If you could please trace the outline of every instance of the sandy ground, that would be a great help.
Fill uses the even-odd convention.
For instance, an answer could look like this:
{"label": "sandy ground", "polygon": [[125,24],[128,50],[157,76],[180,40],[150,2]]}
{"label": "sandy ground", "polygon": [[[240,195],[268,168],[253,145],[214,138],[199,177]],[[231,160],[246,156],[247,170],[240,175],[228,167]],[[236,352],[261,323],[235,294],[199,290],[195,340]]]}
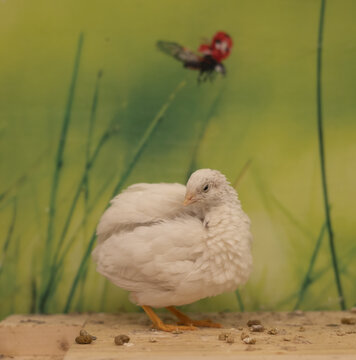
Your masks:
{"label": "sandy ground", "polygon": [[[13,316],[0,323],[0,359],[64,359],[68,360],[81,359],[217,359],[225,358],[277,359],[356,359],[356,313],[348,312],[298,312],[289,313],[272,312],[244,313],[190,314],[193,319],[210,319],[223,325],[222,329],[203,328],[193,331],[167,333],[151,329],[150,323],[145,314],[90,314],[39,316]],[[74,342],[81,328],[98,337],[91,344],[81,345]],[[121,334],[129,335],[130,341],[122,346],[115,345],[114,337]],[[161,314],[161,318],[168,323],[174,324],[175,318],[168,314]],[[257,320],[263,327],[257,326],[256,331],[247,325],[249,320]],[[349,319],[350,324],[342,324],[344,318]]]}

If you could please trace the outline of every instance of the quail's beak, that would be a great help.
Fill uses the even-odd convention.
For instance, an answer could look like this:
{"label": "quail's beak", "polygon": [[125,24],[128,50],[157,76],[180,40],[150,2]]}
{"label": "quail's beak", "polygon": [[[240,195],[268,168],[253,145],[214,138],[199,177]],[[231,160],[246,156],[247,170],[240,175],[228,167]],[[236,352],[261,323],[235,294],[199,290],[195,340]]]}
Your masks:
{"label": "quail's beak", "polygon": [[195,202],[196,202],[196,199],[193,194],[188,194],[190,193],[186,194],[185,199],[183,203],[184,206],[186,206]]}

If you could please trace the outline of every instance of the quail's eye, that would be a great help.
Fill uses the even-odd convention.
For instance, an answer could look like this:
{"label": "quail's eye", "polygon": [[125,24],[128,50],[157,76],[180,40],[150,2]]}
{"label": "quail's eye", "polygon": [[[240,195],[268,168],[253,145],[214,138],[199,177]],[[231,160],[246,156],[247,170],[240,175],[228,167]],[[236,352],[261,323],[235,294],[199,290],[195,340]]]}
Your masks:
{"label": "quail's eye", "polygon": [[209,184],[207,184],[203,187],[203,191],[206,192],[209,190]]}

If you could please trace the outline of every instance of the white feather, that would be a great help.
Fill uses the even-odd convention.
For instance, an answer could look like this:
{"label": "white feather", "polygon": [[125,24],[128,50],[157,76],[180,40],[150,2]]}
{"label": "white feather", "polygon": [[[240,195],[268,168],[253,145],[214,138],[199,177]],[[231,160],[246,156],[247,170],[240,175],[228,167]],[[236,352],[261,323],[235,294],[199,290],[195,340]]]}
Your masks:
{"label": "white feather", "polygon": [[132,230],[138,225],[154,223],[160,220],[174,217],[180,213],[183,209],[183,203],[185,192],[185,186],[180,184],[166,184],[168,183],[155,184],[139,183],[131,186],[111,200],[110,206],[102,217],[97,228],[98,242],[100,243],[104,241],[113,234],[122,230]]}

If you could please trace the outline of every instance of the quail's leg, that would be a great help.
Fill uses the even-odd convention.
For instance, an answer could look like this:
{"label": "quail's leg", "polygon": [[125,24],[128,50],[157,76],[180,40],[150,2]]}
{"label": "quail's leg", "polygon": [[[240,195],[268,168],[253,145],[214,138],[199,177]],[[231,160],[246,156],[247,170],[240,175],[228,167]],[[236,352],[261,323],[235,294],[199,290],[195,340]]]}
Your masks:
{"label": "quail's leg", "polygon": [[218,328],[222,328],[222,325],[218,323],[214,323],[210,320],[194,320],[190,318],[174,307],[171,306],[166,308],[171,312],[180,320],[180,324],[188,325],[192,325],[198,327],[207,327]]}
{"label": "quail's leg", "polygon": [[196,330],[197,328],[190,324],[187,324],[187,326],[174,325],[164,324],[160,318],[154,312],[151,307],[147,306],[142,306],[143,309],[151,320],[155,328],[163,331],[170,332],[178,330]]}

